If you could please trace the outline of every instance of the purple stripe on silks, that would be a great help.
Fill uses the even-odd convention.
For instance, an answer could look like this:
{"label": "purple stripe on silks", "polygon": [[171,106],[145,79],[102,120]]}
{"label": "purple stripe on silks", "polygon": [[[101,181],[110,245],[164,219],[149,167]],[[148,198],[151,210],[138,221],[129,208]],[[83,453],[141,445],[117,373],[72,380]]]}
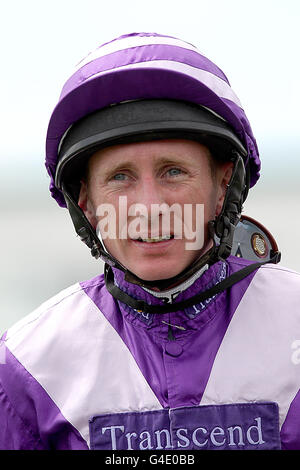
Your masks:
{"label": "purple stripe on silks", "polygon": [[208,59],[199,53],[195,51],[172,45],[163,45],[154,44],[138,46],[114,52],[95,59],[89,62],[76,71],[64,85],[60,98],[61,99],[81,83],[93,75],[101,72],[128,65],[146,61],[159,60],[164,60],[180,62],[187,65],[210,72],[228,83],[227,77],[224,74],[217,66]]}
{"label": "purple stripe on silks", "polygon": [[[1,371],[0,394],[0,421],[1,425],[0,438],[0,449],[9,450],[88,450],[87,444],[80,434],[64,417],[57,406],[52,400],[44,389],[35,379],[19,362],[7,348],[6,357],[6,364],[0,365]],[[6,416],[10,416],[9,421]],[[4,410],[3,418],[1,415]]]}
{"label": "purple stripe on silks", "polygon": [[[165,356],[165,361],[170,371],[174,370],[174,375],[178,386],[169,388],[169,400],[172,400],[170,406],[177,407],[188,405],[196,405],[200,403],[203,394],[210,375],[214,360],[232,317],[253,277],[254,273],[252,274],[235,285],[228,291],[223,292],[216,297],[195,319],[188,322],[191,328],[193,328],[193,321],[197,324],[199,321],[199,330],[192,334],[190,334],[182,344],[183,351],[181,356],[182,360],[177,366],[176,362],[177,358],[167,354]],[[244,259],[242,263],[228,263],[228,276],[240,269],[248,263]],[[189,368],[187,371],[186,364],[188,360]],[[178,301],[181,300],[178,296]]]}
{"label": "purple stripe on silks", "polygon": [[[178,312],[170,314],[154,315],[151,324],[147,324],[139,319],[135,312],[129,313],[128,307],[120,302],[116,302],[108,293],[100,293],[99,288],[95,280],[91,283],[87,282],[81,284],[86,293],[97,306],[118,333],[131,352],[142,373],[163,407],[170,407],[193,406],[199,404],[206,386],[215,357],[231,319],[239,303],[250,283],[255,273],[252,273],[230,289],[217,295],[201,312],[192,319],[184,312]],[[195,284],[199,292],[215,277],[220,266],[219,262],[208,270],[194,284],[176,299],[176,301],[196,294],[195,289]],[[231,257],[228,261],[228,276],[251,262]],[[168,326],[163,321],[185,328],[182,330],[174,328],[175,341],[169,341],[168,336]],[[140,299],[145,292],[138,288],[141,295],[136,294]],[[152,303],[161,303],[156,298],[152,297]]]}
{"label": "purple stripe on silks", "polygon": [[290,406],[285,420],[281,428],[280,435],[281,435],[282,447],[285,450],[300,450],[300,428],[299,424],[300,410],[300,392],[299,390],[295,397]]}

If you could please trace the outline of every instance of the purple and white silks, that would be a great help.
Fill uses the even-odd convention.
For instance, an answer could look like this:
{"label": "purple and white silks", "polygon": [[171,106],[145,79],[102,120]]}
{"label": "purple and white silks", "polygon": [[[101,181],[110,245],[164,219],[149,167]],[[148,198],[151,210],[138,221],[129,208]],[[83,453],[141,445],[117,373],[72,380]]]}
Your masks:
{"label": "purple and white silks", "polygon": [[[102,276],[66,289],[8,330],[5,336],[6,356],[0,367],[0,449],[86,449],[93,448],[158,449],[162,448],[187,449],[300,449],[300,396],[300,360],[295,360],[295,341],[300,339],[300,275],[275,265],[266,265],[231,288],[203,304],[176,313],[159,315],[143,315],[116,301],[107,292]],[[241,268],[247,261],[232,257],[225,263],[218,263],[210,268],[186,290],[178,295],[176,302],[189,297],[222,279],[226,267],[226,276]],[[133,295],[155,303],[162,303],[159,299],[137,287],[126,283],[119,272],[115,277],[119,285]],[[172,323],[175,340],[168,339],[168,323]]]}

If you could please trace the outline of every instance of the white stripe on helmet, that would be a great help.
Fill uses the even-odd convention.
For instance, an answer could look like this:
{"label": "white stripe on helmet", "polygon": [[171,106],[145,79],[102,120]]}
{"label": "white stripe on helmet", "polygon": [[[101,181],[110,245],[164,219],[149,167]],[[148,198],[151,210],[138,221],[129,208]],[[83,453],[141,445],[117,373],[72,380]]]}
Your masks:
{"label": "white stripe on helmet", "polygon": [[198,49],[190,44],[178,39],[174,38],[159,36],[130,36],[128,37],[124,37],[98,47],[98,48],[91,52],[76,65],[75,71],[79,69],[88,63],[98,58],[115,52],[119,52],[127,49],[140,46],[157,45],[167,45],[180,47],[185,49],[194,51],[200,53]]}
{"label": "white stripe on helmet", "polygon": [[94,74],[87,78],[85,81],[87,81],[106,74],[122,70],[137,69],[145,68],[162,69],[181,73],[198,80],[205,85],[217,95],[221,98],[227,99],[233,102],[242,109],[241,102],[232,89],[225,81],[212,73],[183,63],[169,60],[154,60],[151,61],[136,63],[114,68]]}

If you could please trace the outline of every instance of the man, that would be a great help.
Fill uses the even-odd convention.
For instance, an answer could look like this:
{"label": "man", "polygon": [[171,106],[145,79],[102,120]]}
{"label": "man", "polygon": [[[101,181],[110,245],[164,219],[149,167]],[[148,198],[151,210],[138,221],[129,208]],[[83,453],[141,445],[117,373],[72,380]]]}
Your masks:
{"label": "man", "polygon": [[46,165],[51,178],[50,191],[61,206],[67,206],[78,234],[91,250],[92,255],[105,261],[104,274],[66,289],[13,327],[4,335],[6,354],[1,369],[1,449],[111,449],[115,450],[300,449],[299,408],[299,324],[299,275],[276,265],[280,255],[270,233],[253,220],[241,217],[242,205],[258,178],[260,165],[256,143],[242,107],[222,71],[189,44],[171,37],[144,33],[124,36],[102,46],[83,60],[64,87],[48,128]]}

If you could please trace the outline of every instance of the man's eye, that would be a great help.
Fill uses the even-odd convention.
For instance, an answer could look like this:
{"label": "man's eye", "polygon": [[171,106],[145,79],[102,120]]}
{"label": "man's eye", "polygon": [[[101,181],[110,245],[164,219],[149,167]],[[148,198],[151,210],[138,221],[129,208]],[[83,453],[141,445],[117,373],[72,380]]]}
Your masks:
{"label": "man's eye", "polygon": [[172,168],[168,170],[167,173],[170,176],[176,176],[181,174],[183,172],[178,168]]}
{"label": "man's eye", "polygon": [[129,177],[126,174],[122,173],[117,173],[119,174],[115,174],[112,179],[114,180],[121,181],[125,180]]}

